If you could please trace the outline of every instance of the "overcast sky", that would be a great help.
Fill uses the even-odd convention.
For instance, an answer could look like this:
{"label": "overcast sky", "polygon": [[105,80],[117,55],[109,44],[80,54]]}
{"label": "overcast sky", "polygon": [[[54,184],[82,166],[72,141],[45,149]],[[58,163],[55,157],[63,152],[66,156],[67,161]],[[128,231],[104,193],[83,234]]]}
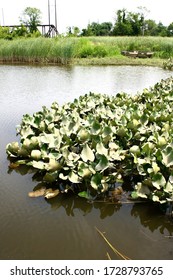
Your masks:
{"label": "overcast sky", "polygon": [[[68,26],[77,26],[81,29],[86,28],[88,24],[94,21],[101,23],[106,21],[110,21],[114,24],[115,15],[117,10],[120,9],[125,8],[129,11],[134,12],[138,12],[137,7],[141,6],[146,8],[150,11],[147,16],[147,18],[154,19],[157,24],[160,20],[166,26],[173,22],[173,0],[105,0],[107,1],[95,0],[50,0],[51,19],[51,23],[54,24],[55,6],[55,1],[57,8],[57,23],[58,31],[61,33],[65,33]],[[48,0],[0,0],[0,25],[10,25],[19,24],[19,18],[26,7],[35,7],[40,9],[42,13],[42,24],[48,24]]]}

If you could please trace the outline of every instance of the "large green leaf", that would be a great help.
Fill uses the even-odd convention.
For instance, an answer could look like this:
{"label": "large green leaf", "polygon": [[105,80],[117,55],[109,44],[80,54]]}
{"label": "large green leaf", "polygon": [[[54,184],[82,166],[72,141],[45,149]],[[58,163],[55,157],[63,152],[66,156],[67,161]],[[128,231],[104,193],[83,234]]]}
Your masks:
{"label": "large green leaf", "polygon": [[101,154],[99,155],[103,155],[107,156],[108,154],[108,149],[105,148],[102,142],[98,143],[97,142],[96,149],[97,153]]}
{"label": "large green leaf", "polygon": [[137,183],[137,185],[135,187],[137,196],[143,198],[147,198],[150,193],[150,191],[148,187],[149,186],[144,185],[141,183]]}
{"label": "large green leaf", "polygon": [[156,173],[158,174],[154,174],[152,178],[152,182],[153,186],[157,188],[158,189],[162,188],[160,187],[165,187],[166,183],[166,181],[164,177],[161,173]]}
{"label": "large green leaf", "polygon": [[36,161],[34,160],[29,163],[27,164],[30,165],[37,169],[44,170],[45,170],[46,166],[46,164],[42,161]]}
{"label": "large green leaf", "polygon": [[71,171],[68,177],[69,180],[73,183],[80,183],[81,181],[78,175],[72,171],[72,173]]}
{"label": "large green leaf", "polygon": [[90,196],[88,192],[86,191],[82,191],[84,192],[80,192],[79,191],[78,196],[86,199],[90,199]]}
{"label": "large green leaf", "polygon": [[88,145],[89,144],[85,144],[83,148],[81,153],[81,157],[84,162],[91,161],[91,162],[94,161],[95,157],[94,153]]}
{"label": "large green leaf", "polygon": [[51,171],[55,171],[61,169],[62,166],[61,165],[55,158],[51,158],[50,157],[49,162],[47,166],[47,170]]}
{"label": "large green leaf", "polygon": [[96,173],[96,174],[92,176],[91,181],[91,186],[96,190],[98,190],[101,186],[101,181],[103,177],[100,173]]}
{"label": "large green leaf", "polygon": [[82,141],[86,141],[90,139],[90,135],[87,129],[85,128],[81,128],[78,133],[78,138]]}
{"label": "large green leaf", "polygon": [[6,145],[6,150],[8,155],[14,157],[12,156],[16,157],[18,154],[19,148],[20,150],[19,143],[17,142],[13,142]]}
{"label": "large green leaf", "polygon": [[55,138],[53,134],[51,134],[43,133],[40,137],[40,141],[43,143],[49,144],[50,147],[54,147],[55,145]]}
{"label": "large green leaf", "polygon": [[101,127],[99,122],[98,121],[94,121],[91,126],[91,133],[95,135],[98,135],[100,132]]}
{"label": "large green leaf", "polygon": [[44,181],[48,182],[49,183],[55,182],[58,177],[58,173],[56,171],[54,172],[48,172],[44,175],[43,180]]}
{"label": "large green leaf", "polygon": [[78,166],[78,173],[82,178],[90,176],[92,174],[91,170],[90,170],[88,165],[86,163],[82,162],[80,162]]}
{"label": "large green leaf", "polygon": [[25,127],[20,130],[21,137],[25,138],[30,137],[33,135],[35,135],[34,131],[33,130],[30,126],[26,127],[25,129]]}
{"label": "large green leaf", "polygon": [[95,167],[96,171],[98,171],[102,172],[109,167],[109,163],[108,159],[105,155],[101,155],[100,157],[99,155],[99,161],[97,165]]}
{"label": "large green leaf", "polygon": [[163,156],[162,163],[167,167],[173,166],[173,147],[171,146],[167,146],[162,152],[162,158]]}
{"label": "large green leaf", "polygon": [[39,150],[32,150],[31,154],[31,158],[35,160],[37,160],[41,159],[41,151]]}
{"label": "large green leaf", "polygon": [[169,183],[171,182],[169,180],[166,184],[164,191],[167,193],[171,193],[173,196],[173,184]]}
{"label": "large green leaf", "polygon": [[104,136],[102,137],[106,137],[111,135],[112,133],[112,131],[111,126],[105,126],[103,129],[102,135]]}

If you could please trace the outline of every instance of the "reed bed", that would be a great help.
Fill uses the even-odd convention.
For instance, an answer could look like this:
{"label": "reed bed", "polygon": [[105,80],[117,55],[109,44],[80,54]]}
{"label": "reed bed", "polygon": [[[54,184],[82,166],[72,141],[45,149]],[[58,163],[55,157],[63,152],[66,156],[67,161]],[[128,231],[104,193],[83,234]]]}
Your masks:
{"label": "reed bed", "polygon": [[73,46],[71,41],[66,39],[61,40],[49,39],[40,37],[42,38],[22,39],[18,39],[11,41],[0,40],[0,62],[7,62],[32,63],[49,63],[66,64],[70,63],[73,56],[73,50],[74,46]]}
{"label": "reed bed", "polygon": [[[46,63],[67,64],[72,63],[76,60],[85,59],[89,59],[92,65],[92,59],[97,59],[94,63],[99,65],[99,59],[104,59],[104,64],[110,64],[112,58],[120,64],[122,61],[122,64],[130,63],[130,61],[134,64],[134,59],[128,60],[121,55],[122,50],[132,51],[136,50],[149,51],[154,52],[154,57],[150,61],[154,59],[167,59],[173,57],[173,38],[163,37],[78,37],[64,37],[48,38],[40,37],[38,38],[29,38],[15,39],[10,41],[1,39],[0,42],[0,62],[9,62],[16,63],[14,62],[24,63]],[[148,64],[148,60],[143,60],[144,64]]]}

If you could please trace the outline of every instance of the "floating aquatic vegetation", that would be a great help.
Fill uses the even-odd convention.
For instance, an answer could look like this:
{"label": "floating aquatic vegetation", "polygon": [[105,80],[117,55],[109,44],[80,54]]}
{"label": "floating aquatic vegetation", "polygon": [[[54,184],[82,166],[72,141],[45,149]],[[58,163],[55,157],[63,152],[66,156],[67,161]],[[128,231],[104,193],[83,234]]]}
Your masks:
{"label": "floating aquatic vegetation", "polygon": [[167,70],[173,70],[173,62],[172,58],[169,58],[168,60],[163,63],[163,68]]}
{"label": "floating aquatic vegetation", "polygon": [[81,96],[70,103],[59,106],[56,102],[52,104],[50,109],[43,107],[41,111],[37,112],[32,115],[24,115],[20,125],[17,128],[17,132],[20,136],[20,143],[16,142],[9,143],[6,148],[9,159],[13,162],[10,166],[14,168],[21,165],[26,165],[32,167],[42,173],[43,181],[52,184],[61,192],[66,192],[70,189],[78,193],[81,197],[94,198],[115,188],[117,182],[123,182],[126,177],[132,182],[131,197],[134,198],[149,199],[156,202],[165,203],[173,200],[173,90],[173,79],[169,78],[158,83],[153,87],[148,89],[144,89],[142,93],[134,96],[130,96],[124,93],[120,93],[115,96],[91,93]]}

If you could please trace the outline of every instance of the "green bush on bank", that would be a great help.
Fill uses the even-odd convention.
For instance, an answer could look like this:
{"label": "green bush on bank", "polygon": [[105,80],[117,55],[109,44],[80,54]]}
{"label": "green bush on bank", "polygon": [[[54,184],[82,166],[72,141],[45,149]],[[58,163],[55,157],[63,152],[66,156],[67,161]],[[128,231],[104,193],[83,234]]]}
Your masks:
{"label": "green bush on bank", "polygon": [[20,143],[16,142],[9,143],[6,148],[9,158],[15,162],[15,167],[22,165],[30,166],[39,172],[42,176],[42,180],[51,184],[61,192],[67,192],[72,189],[80,195],[88,197],[95,197],[107,192],[109,190],[116,188],[118,182],[125,180],[131,182],[131,195],[134,199],[139,198],[152,200],[154,202],[165,203],[173,200],[173,124],[172,126],[173,114],[172,110],[173,104],[173,79],[169,78],[158,83],[152,88],[146,89],[140,94],[134,96],[130,96],[124,93],[120,93],[115,96],[110,96],[92,93],[81,96],[72,102],[59,106],[56,102],[52,104],[51,109],[45,107],[40,111],[32,115],[25,114],[17,131],[20,136]]}

